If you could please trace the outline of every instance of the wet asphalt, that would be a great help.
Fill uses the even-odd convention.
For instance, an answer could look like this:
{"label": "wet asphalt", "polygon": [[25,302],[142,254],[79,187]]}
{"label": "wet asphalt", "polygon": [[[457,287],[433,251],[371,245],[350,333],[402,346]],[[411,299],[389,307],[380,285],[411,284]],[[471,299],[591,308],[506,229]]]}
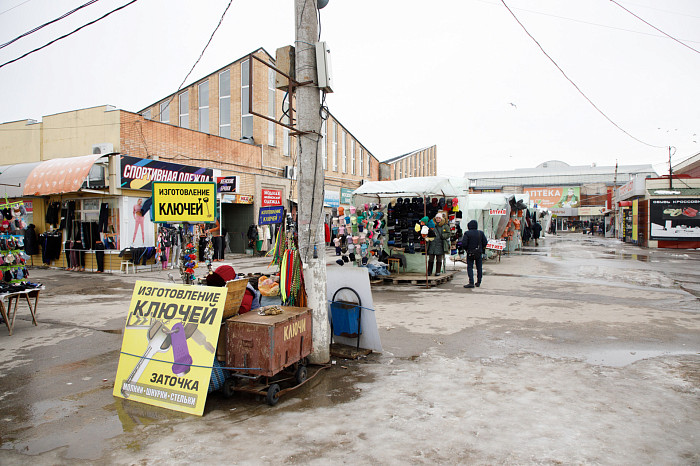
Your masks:
{"label": "wet asphalt", "polygon": [[[112,397],[125,317],[135,280],[168,281],[177,271],[141,270],[136,275],[83,273],[33,268],[30,279],[46,284],[39,301],[38,326],[33,326],[27,309],[19,309],[13,336],[0,326],[0,464],[153,464],[157,463],[324,464],[342,462],[365,464],[540,464],[563,463],[632,464],[699,464],[700,448],[700,250],[651,250],[604,238],[572,233],[550,236],[519,251],[486,262],[482,287],[467,291],[464,264],[448,261],[447,269],[457,271],[454,279],[430,290],[413,285],[374,285],[372,289],[383,352],[354,360],[337,359],[310,382],[286,394],[277,406],[271,408],[254,395],[238,394],[230,399],[218,392],[209,395],[203,418],[191,416]],[[226,261],[241,273],[270,273],[269,259],[232,254]],[[336,267],[333,256],[326,257],[330,267]]]}

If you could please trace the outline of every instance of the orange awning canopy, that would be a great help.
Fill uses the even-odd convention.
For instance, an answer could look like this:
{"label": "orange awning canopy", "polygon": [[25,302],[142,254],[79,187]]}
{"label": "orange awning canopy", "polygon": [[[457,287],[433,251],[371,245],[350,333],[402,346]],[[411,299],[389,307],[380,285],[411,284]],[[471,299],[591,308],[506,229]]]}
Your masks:
{"label": "orange awning canopy", "polygon": [[26,196],[35,196],[57,194],[75,192],[79,191],[94,164],[103,154],[93,154],[85,156],[53,159],[42,162],[31,171],[26,180],[23,193]]}

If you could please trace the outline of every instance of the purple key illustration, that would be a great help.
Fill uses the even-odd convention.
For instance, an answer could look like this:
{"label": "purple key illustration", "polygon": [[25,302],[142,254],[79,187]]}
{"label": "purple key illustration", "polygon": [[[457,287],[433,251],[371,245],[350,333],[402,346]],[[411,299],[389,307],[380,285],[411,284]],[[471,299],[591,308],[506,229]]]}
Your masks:
{"label": "purple key illustration", "polygon": [[176,323],[173,327],[170,334],[174,358],[174,363],[172,367],[172,371],[174,374],[179,376],[188,373],[193,360],[189,352],[187,344],[187,336],[184,327],[182,323]]}

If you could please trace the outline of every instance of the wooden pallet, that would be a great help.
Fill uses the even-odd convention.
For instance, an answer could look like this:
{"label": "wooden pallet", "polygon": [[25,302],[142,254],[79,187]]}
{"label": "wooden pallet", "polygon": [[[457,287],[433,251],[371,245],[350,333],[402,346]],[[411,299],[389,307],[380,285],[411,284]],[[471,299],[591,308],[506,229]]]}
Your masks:
{"label": "wooden pallet", "polygon": [[[395,273],[388,276],[382,276],[383,282],[386,283],[391,283],[395,285],[411,285],[426,286],[426,278],[425,274],[413,273],[401,273],[397,274]],[[427,287],[437,286],[452,280],[457,272],[450,271],[452,272],[446,272],[438,276],[431,276],[427,277]]]}

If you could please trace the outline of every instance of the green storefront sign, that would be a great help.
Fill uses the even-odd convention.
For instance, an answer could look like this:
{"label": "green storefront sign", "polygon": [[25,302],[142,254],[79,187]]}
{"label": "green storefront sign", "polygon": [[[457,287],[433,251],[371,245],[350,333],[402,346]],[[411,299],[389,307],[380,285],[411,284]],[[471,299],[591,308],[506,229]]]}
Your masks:
{"label": "green storefront sign", "polygon": [[351,189],[345,188],[341,188],[340,197],[340,204],[343,204],[348,205],[352,204],[352,194],[353,190]]}

